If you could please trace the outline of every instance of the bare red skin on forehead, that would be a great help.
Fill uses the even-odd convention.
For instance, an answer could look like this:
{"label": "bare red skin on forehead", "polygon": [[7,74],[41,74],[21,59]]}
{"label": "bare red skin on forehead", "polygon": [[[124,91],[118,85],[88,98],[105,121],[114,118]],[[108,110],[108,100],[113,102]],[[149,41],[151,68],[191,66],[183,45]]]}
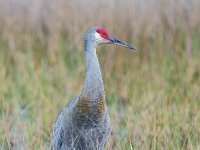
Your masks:
{"label": "bare red skin on forehead", "polygon": [[107,40],[108,40],[108,36],[109,38],[108,33],[104,28],[98,28],[97,27],[96,32],[100,34],[100,36]]}

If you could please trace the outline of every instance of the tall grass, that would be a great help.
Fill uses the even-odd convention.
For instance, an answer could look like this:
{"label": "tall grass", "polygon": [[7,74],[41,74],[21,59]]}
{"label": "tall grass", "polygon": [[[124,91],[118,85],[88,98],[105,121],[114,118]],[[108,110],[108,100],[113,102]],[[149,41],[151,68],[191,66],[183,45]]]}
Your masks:
{"label": "tall grass", "polygon": [[139,50],[135,52],[109,45],[99,47],[97,51],[101,65],[104,80],[106,95],[106,100],[110,113],[113,131],[106,148],[107,149],[200,149],[200,50],[200,21],[199,17],[200,11],[200,2],[196,0],[146,0],[142,1],[136,0],[127,0],[123,1],[117,0],[103,1],[91,0],[60,0],[56,1],[50,0],[36,1],[18,0],[1,0],[0,11],[0,133],[0,149],[49,149],[53,125],[57,115],[68,101],[79,91],[84,80],[85,68],[85,63],[83,47],[83,37],[86,30],[94,25],[103,26],[113,35],[136,46]]}

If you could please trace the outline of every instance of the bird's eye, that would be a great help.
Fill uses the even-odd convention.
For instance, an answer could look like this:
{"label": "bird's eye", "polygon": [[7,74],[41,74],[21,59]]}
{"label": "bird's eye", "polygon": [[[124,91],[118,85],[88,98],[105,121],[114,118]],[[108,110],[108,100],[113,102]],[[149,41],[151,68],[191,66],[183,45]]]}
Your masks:
{"label": "bird's eye", "polygon": [[105,37],[107,35],[104,33],[99,34],[103,37]]}
{"label": "bird's eye", "polygon": [[99,34],[102,38],[107,39],[108,35],[108,34],[105,29],[101,28],[99,28],[95,31],[98,33],[99,33]]}

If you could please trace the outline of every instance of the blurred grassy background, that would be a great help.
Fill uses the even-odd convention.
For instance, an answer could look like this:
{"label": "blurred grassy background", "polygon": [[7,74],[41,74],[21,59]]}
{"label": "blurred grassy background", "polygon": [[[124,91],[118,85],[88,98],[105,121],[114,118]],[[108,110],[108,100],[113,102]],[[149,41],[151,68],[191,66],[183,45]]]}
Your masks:
{"label": "blurred grassy background", "polygon": [[200,1],[196,0],[123,0],[104,0],[100,1],[94,0],[60,0],[56,1],[50,0],[36,1],[18,0],[1,0],[0,11],[0,133],[0,149],[49,149],[52,129],[56,117],[65,105],[80,89],[84,79],[85,71],[85,61],[83,47],[83,37],[86,30],[94,25],[105,27],[112,35],[135,45],[140,51],[133,52],[123,48],[108,45],[99,47],[97,51],[105,84],[106,100],[109,107],[113,132],[107,145],[106,149],[142,149],[200,149],[200,23]]}

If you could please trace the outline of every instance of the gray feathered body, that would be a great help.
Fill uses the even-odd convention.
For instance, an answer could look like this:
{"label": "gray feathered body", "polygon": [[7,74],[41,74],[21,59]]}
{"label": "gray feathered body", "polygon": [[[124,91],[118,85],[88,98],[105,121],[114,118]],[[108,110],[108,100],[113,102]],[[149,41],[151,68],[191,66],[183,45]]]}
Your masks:
{"label": "gray feathered body", "polygon": [[103,83],[98,60],[96,53],[96,45],[98,44],[94,34],[95,28],[92,28],[86,33],[85,40],[86,65],[86,75],[84,83],[80,93],[70,101],[70,102],[63,110],[60,114],[58,118],[54,127],[53,136],[53,141],[52,146],[54,150],[101,150],[104,148],[109,136],[111,132],[110,121],[108,111],[105,100],[105,95]]}
{"label": "gray feathered body", "polygon": [[64,109],[58,118],[55,126],[53,135],[54,137],[53,141],[54,149],[57,150],[75,150],[73,149],[80,150],[99,150],[103,149],[106,143],[111,131],[108,112],[107,111],[99,122],[94,122],[88,118],[88,119],[84,117],[80,113],[81,118],[77,118],[78,120],[72,117],[74,112],[75,107],[76,99],[73,99],[72,103],[65,108]]}

